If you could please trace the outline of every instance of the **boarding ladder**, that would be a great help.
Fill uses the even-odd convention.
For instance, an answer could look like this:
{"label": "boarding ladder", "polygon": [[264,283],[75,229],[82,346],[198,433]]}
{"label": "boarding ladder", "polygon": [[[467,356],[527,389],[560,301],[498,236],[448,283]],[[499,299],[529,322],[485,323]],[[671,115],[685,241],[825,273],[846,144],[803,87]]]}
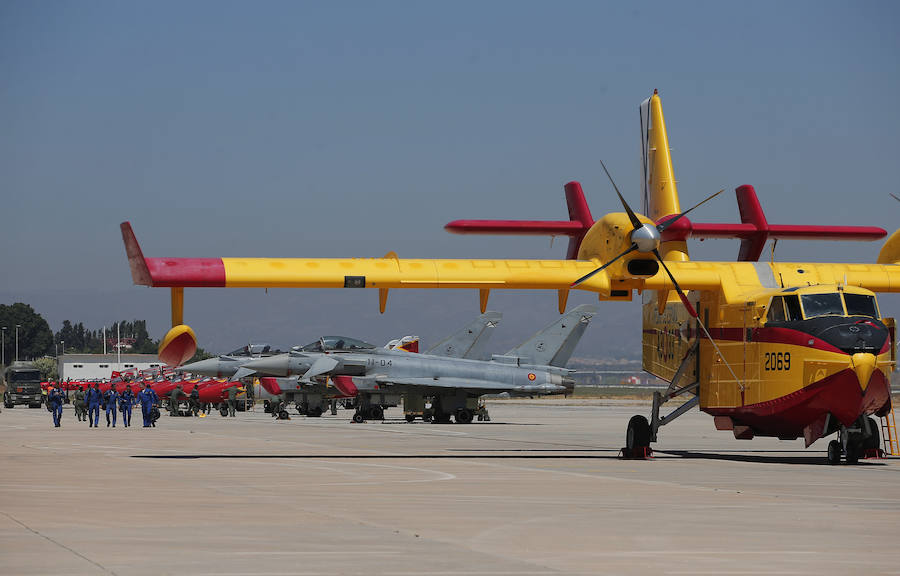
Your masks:
{"label": "boarding ladder", "polygon": [[900,441],[898,441],[898,436],[893,407],[892,406],[890,412],[881,418],[881,422],[882,440],[885,454],[895,456],[900,455]]}

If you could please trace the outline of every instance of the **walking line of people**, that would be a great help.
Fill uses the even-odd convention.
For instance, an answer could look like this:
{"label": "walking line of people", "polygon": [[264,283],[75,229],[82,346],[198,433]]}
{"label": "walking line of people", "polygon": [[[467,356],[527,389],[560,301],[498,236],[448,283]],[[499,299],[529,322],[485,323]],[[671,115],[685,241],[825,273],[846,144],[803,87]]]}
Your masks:
{"label": "walking line of people", "polygon": [[[121,394],[114,383],[105,394],[101,392],[97,383],[93,383],[86,391],[80,384],[74,394],[74,408],[78,421],[88,421],[90,427],[98,427],[101,407],[105,410],[107,427],[117,427],[117,414],[121,411],[123,426],[131,427],[132,407],[140,403],[144,427],[153,427],[160,414],[159,409],[160,398],[147,382],[139,393],[135,394],[130,384],[126,384]],[[54,427],[60,427],[64,397],[58,388],[52,387],[48,394],[48,409],[52,412]]]}

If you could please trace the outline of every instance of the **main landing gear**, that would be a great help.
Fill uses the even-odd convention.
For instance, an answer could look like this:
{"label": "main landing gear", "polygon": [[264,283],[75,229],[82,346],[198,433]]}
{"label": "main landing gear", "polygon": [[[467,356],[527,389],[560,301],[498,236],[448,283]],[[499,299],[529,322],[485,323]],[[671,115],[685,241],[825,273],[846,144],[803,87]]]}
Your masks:
{"label": "main landing gear", "polygon": [[382,406],[375,404],[365,406],[359,406],[352,417],[352,422],[357,423],[362,423],[368,420],[384,420],[384,409]]}
{"label": "main landing gear", "polygon": [[[654,392],[651,420],[649,422],[644,416],[638,415],[632,417],[629,421],[626,433],[626,446],[619,451],[622,458],[635,459],[645,459],[652,456],[652,450],[649,443],[656,441],[659,428],[671,422],[695,406],[699,404],[699,396],[695,394],[699,386],[699,382],[694,382],[682,387],[678,387],[678,383],[686,372],[695,364],[697,353],[700,347],[697,340],[685,355],[665,393]],[[660,409],[663,404],[676,397],[686,393],[691,393],[695,395],[665,416],[660,416]]]}
{"label": "main landing gear", "polygon": [[873,457],[882,457],[883,455],[878,425],[874,419],[864,415],[850,427],[841,426],[837,434],[837,438],[830,441],[827,448],[827,460],[829,464],[835,465],[840,463],[842,455],[847,464],[856,464],[860,458]]}

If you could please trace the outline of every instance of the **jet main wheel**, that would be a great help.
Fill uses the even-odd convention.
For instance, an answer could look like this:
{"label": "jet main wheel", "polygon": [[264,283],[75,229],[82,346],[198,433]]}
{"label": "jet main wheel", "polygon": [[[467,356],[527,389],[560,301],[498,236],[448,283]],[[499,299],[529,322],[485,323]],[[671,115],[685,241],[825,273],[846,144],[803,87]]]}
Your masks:
{"label": "jet main wheel", "polygon": [[310,417],[319,417],[323,414],[323,410],[321,406],[315,406],[317,407],[309,408],[307,411],[307,416]]}
{"label": "jet main wheel", "polygon": [[355,412],[352,418],[352,422],[357,423],[362,423],[366,420],[365,419],[361,412]]}
{"label": "jet main wheel", "polygon": [[369,408],[369,415],[370,419],[379,420],[384,420],[384,411],[382,407],[377,405],[374,405]]}
{"label": "jet main wheel", "polygon": [[643,456],[644,449],[649,448],[651,431],[649,424],[646,418],[640,415],[636,415],[631,418],[628,424],[626,436],[626,450],[632,457]]}
{"label": "jet main wheel", "polygon": [[473,414],[470,410],[463,408],[456,411],[455,418],[456,423],[461,424],[470,424],[473,419]]}
{"label": "jet main wheel", "polygon": [[831,440],[828,445],[827,450],[827,460],[829,464],[836,465],[840,463],[841,455],[841,447],[840,443],[836,440]]}
{"label": "jet main wheel", "polygon": [[406,413],[405,418],[408,423],[411,423],[415,421],[416,417],[414,414],[407,414]]}

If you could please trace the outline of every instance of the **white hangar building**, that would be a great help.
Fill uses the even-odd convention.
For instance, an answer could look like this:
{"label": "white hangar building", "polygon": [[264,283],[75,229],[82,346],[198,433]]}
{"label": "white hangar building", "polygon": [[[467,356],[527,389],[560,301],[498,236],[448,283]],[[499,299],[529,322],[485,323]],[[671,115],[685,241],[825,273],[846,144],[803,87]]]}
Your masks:
{"label": "white hangar building", "polygon": [[162,367],[162,364],[156,354],[123,354],[119,355],[113,354],[66,354],[58,356],[58,372],[60,380],[110,379],[112,371],[145,370]]}

